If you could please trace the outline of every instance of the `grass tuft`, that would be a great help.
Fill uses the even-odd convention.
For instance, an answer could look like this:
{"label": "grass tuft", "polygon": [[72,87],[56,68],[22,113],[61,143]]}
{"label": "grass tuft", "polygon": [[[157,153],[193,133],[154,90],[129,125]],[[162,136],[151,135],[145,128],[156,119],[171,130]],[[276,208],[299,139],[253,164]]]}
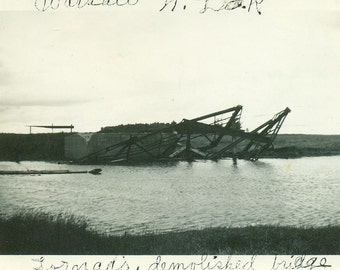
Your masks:
{"label": "grass tuft", "polygon": [[85,220],[71,215],[61,214],[54,216],[38,211],[22,211],[12,217],[0,217],[0,254],[68,254],[72,255],[83,254],[166,254],[172,255],[185,254],[307,254],[340,254],[340,226],[330,226],[318,228],[299,228],[284,226],[254,226],[242,228],[213,228],[180,232],[173,232],[153,234],[137,235],[109,236],[89,230]]}

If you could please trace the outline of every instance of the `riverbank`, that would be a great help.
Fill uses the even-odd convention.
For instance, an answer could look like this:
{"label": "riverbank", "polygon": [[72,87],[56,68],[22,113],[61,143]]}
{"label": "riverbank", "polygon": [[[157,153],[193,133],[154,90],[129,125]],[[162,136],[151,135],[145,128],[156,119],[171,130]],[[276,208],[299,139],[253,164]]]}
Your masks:
{"label": "riverbank", "polygon": [[340,155],[340,135],[324,135],[290,134],[279,134],[274,142],[274,150],[264,154],[264,157],[275,158],[289,158],[310,157],[325,156]]}
{"label": "riverbank", "polygon": [[[71,135],[68,133],[45,133],[43,134],[0,134],[0,161],[55,161],[68,160],[65,156],[65,137]],[[274,150],[264,153],[262,157],[275,158],[293,158],[319,156],[323,156],[340,155],[340,135],[317,135],[295,134],[279,134],[274,142]]]}
{"label": "riverbank", "polygon": [[27,212],[18,214],[8,218],[0,217],[0,254],[66,254],[71,255],[82,254],[86,255],[99,254],[124,254],[128,255],[141,254],[145,255],[158,254],[176,255],[181,254],[266,254],[270,255],[277,254],[323,254],[327,255],[340,254],[340,226],[332,226],[317,228],[303,228],[272,226],[259,226],[240,228],[212,228],[201,230],[195,230],[183,232],[172,232],[157,234],[109,236],[89,230],[85,220],[67,215],[52,216],[41,212]]}
{"label": "riverbank", "polygon": [[65,159],[64,154],[64,139],[67,134],[65,133],[57,133],[53,134],[52,133],[48,134],[0,134],[0,161],[21,161],[25,160],[34,161],[57,161]]}

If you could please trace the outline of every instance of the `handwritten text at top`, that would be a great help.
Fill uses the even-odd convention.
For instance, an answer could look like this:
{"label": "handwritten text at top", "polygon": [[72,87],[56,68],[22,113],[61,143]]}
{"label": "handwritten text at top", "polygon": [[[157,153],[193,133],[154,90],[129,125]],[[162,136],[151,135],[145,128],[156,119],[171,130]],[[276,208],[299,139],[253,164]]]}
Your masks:
{"label": "handwritten text at top", "polygon": [[[199,13],[229,11],[239,9],[244,9],[249,12],[252,10],[256,10],[258,14],[261,14],[260,7],[264,0],[159,0],[159,6],[154,8],[162,12],[175,12],[181,10],[188,10],[193,4],[195,7],[199,6],[198,11]],[[39,11],[43,12],[48,11],[55,11],[62,8],[72,8],[81,9],[87,7],[124,7],[142,5],[142,0],[35,0],[35,8]]]}

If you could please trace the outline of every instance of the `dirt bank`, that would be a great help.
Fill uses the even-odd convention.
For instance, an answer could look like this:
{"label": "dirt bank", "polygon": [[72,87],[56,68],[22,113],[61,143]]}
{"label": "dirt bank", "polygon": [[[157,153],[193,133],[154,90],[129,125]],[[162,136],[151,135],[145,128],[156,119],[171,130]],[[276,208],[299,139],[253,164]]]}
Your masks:
{"label": "dirt bank", "polygon": [[[65,136],[69,136],[69,133],[46,133],[44,134],[0,134],[0,160],[5,161],[37,160],[52,161],[66,160],[65,155]],[[294,134],[282,134],[277,136],[276,140],[274,142],[274,150],[264,154],[263,157],[282,158],[295,158],[307,156],[321,156],[340,155],[340,135],[316,135]]]}
{"label": "dirt bank", "polygon": [[62,133],[56,133],[54,134],[0,134],[0,160],[5,161],[11,161],[34,160],[55,161],[64,159],[64,138],[66,134]]}
{"label": "dirt bank", "polygon": [[294,158],[310,156],[323,156],[340,155],[340,135],[316,135],[294,134],[284,134],[276,136],[278,137],[274,142],[274,151],[267,152],[265,156],[276,158]]}

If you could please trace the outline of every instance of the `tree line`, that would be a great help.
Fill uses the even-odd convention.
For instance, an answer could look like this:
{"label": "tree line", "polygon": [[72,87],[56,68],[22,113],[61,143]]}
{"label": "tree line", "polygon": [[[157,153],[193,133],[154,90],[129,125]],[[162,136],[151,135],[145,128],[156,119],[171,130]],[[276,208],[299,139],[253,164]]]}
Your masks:
{"label": "tree line", "polygon": [[114,126],[102,127],[100,131],[98,132],[103,133],[147,133],[162,129],[169,128],[172,126],[176,125],[176,122],[173,121],[172,123],[162,123],[158,122],[150,123],[144,123],[126,124],[122,124]]}

